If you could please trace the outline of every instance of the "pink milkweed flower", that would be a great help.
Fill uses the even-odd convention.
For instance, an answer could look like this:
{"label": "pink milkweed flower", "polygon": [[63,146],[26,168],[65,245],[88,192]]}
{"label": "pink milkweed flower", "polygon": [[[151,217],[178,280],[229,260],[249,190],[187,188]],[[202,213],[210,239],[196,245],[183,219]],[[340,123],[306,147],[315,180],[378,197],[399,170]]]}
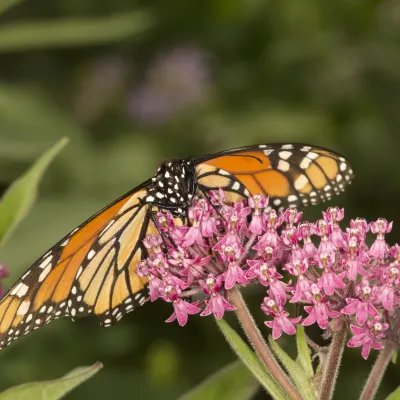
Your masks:
{"label": "pink milkweed flower", "polygon": [[305,311],[310,314],[308,316],[302,323],[303,326],[307,326],[311,325],[316,322],[321,329],[326,329],[328,325],[329,318],[337,318],[341,315],[340,312],[331,309],[329,301],[327,301],[325,296],[321,292],[316,284],[312,284],[311,289],[313,305],[304,307]]}
{"label": "pink milkweed flower", "polygon": [[345,261],[345,267],[347,270],[347,276],[349,280],[354,281],[357,279],[358,274],[365,276],[369,276],[369,273],[363,268],[363,264],[368,263],[369,257],[365,251],[361,247],[355,236],[352,236],[349,241],[345,240],[343,250],[348,256]]}
{"label": "pink milkweed flower", "polygon": [[284,331],[287,334],[292,335],[296,333],[294,325],[300,323],[301,317],[292,318],[288,318],[289,314],[288,312],[284,310],[282,305],[278,302],[270,297],[265,297],[263,303],[261,307],[265,314],[273,317],[273,321],[265,321],[265,323],[268,327],[272,328],[272,336],[274,340],[278,340]]}
{"label": "pink milkweed flower", "polygon": [[161,245],[163,244],[163,240],[161,236],[157,234],[152,234],[147,236],[147,237],[143,239],[143,244],[148,251],[152,254],[156,255],[159,254],[163,254],[163,249],[162,251]]}
{"label": "pink milkweed flower", "polygon": [[252,197],[248,196],[248,202],[249,206],[253,209],[252,219],[249,225],[249,231],[253,234],[258,236],[262,234],[266,230],[266,226],[265,221],[263,214],[263,210],[268,206],[269,199],[257,194]]}
{"label": "pink milkweed flower", "polygon": [[344,289],[346,286],[344,282],[334,273],[332,269],[334,262],[334,255],[331,253],[322,253],[318,259],[318,265],[323,271],[321,276],[318,282],[319,287],[323,289],[326,295],[331,296],[335,291],[335,289]]}
{"label": "pink milkweed flower", "polygon": [[377,294],[377,299],[382,302],[383,307],[390,312],[393,308],[395,303],[396,295],[396,289],[399,290],[400,288],[399,270],[394,264],[390,264],[383,274],[383,281],[381,289],[378,295]]}
{"label": "pink milkweed flower", "polygon": [[[391,225],[383,219],[369,225],[378,242],[369,248],[366,241],[369,226],[365,220],[357,218],[345,232],[341,241],[340,221],[343,216],[343,210],[331,207],[316,224],[309,222],[300,222],[300,214],[295,211],[285,211],[278,216],[275,211],[265,212],[268,199],[256,195],[245,200],[227,205],[224,191],[211,192],[207,198],[195,197],[189,210],[190,216],[189,221],[181,223],[167,211],[156,214],[161,235],[149,235],[142,244],[147,251],[147,258],[135,266],[137,275],[149,281],[150,300],[161,299],[173,305],[173,313],[168,321],[178,320],[179,325],[185,325],[190,314],[213,315],[217,318],[234,309],[227,296],[234,286],[261,283],[267,296],[262,306],[264,312],[273,318],[265,324],[273,329],[273,338],[277,338],[284,332],[292,334],[297,323],[301,323],[301,317],[291,318],[289,312],[284,309],[286,302],[296,303],[296,312],[305,310],[307,314],[301,324],[308,326],[315,323],[322,329],[327,329],[330,318],[340,317],[347,323],[366,324],[366,328],[352,327],[354,336],[349,345],[363,345],[363,357],[371,347],[379,348],[378,340],[386,328],[377,318],[382,314],[390,325],[396,327],[400,302],[400,245],[389,248],[384,237],[391,229]],[[199,301],[192,302],[190,297],[204,291],[207,296]],[[286,284],[282,275],[288,279]],[[381,325],[373,326],[376,321]]]}
{"label": "pink milkweed flower", "polygon": [[340,209],[339,207],[330,207],[325,214],[323,211],[323,218],[326,222],[330,223],[332,227],[331,240],[333,244],[334,244],[336,248],[340,248],[342,246],[344,238],[343,232],[338,223],[344,218],[344,208]]}
{"label": "pink milkweed flower", "polygon": [[174,311],[172,315],[165,322],[172,322],[177,319],[179,325],[182,326],[186,325],[188,319],[188,315],[196,314],[202,310],[195,304],[185,301],[179,297],[179,291],[173,285],[169,285],[165,287],[162,298],[166,301],[173,303]]}
{"label": "pink milkweed flower", "polygon": [[368,232],[369,232],[370,227],[366,220],[363,218],[355,218],[357,219],[352,219],[350,222],[350,228],[358,230],[359,234],[361,240],[364,241]]}
{"label": "pink milkweed flower", "polygon": [[258,277],[259,280],[262,285],[268,287],[271,297],[278,300],[281,304],[286,304],[286,291],[285,284],[279,280],[284,277],[277,272],[276,268],[268,263],[258,260],[254,261],[249,259],[248,263],[251,267],[246,274],[246,278]]}
{"label": "pink milkweed flower", "polygon": [[201,219],[200,226],[201,233],[203,237],[208,238],[212,237],[218,234],[217,220],[215,216],[214,217],[215,212],[209,203],[204,199],[199,199],[197,203],[199,207],[203,208],[204,212]]}
{"label": "pink milkweed flower", "polygon": [[282,214],[282,219],[286,222],[287,226],[287,228],[293,227],[294,225],[299,223],[302,217],[303,213],[304,212],[300,212],[295,208],[288,208],[290,209],[286,209]]}
{"label": "pink milkweed flower", "polygon": [[300,237],[298,233],[297,228],[294,227],[290,227],[287,229],[282,230],[281,237],[281,241],[284,245],[285,246],[290,249],[290,253],[292,258],[298,259],[302,259],[304,257],[303,250],[300,246],[299,239],[300,241]]}
{"label": "pink milkweed flower", "polygon": [[294,290],[292,290],[293,297],[289,302],[294,303],[304,300],[309,300],[311,296],[311,285],[312,283],[305,275],[308,269],[308,262],[306,258],[304,258],[303,261],[297,260],[293,260],[285,265],[283,269],[287,270],[290,274],[298,278],[295,284]]}
{"label": "pink milkweed flower", "polygon": [[315,230],[315,234],[321,237],[320,245],[319,246],[317,252],[317,254],[326,253],[333,253],[337,250],[335,245],[333,243],[331,238],[332,230],[332,226],[322,219],[321,219],[317,222]]}
{"label": "pink milkweed flower", "polygon": [[201,312],[200,316],[205,316],[209,315],[213,313],[217,319],[221,319],[224,315],[225,310],[232,311],[236,309],[233,305],[230,304],[220,292],[223,288],[221,275],[216,278],[213,274],[209,274],[206,280],[198,281],[206,294],[210,295],[208,299],[205,301],[206,305],[205,309]]}
{"label": "pink milkweed flower", "polygon": [[188,216],[192,224],[186,234],[183,241],[182,246],[185,247],[189,247],[195,243],[201,246],[205,243],[204,242],[200,227],[204,213],[204,209],[198,205],[190,207],[188,212]]}
{"label": "pink milkweed flower", "polygon": [[213,250],[216,251],[221,252],[225,246],[232,245],[237,247],[241,247],[241,239],[239,236],[239,232],[241,225],[240,221],[241,217],[235,211],[230,214],[229,220],[227,221],[228,229],[225,235],[218,241],[216,245],[214,245]]}
{"label": "pink milkweed flower", "polygon": [[375,222],[371,222],[370,227],[372,233],[377,234],[377,237],[375,241],[372,245],[369,251],[370,255],[376,258],[383,259],[388,255],[389,251],[389,247],[385,240],[385,234],[391,232],[392,228],[392,222],[388,223],[386,219],[380,218]]}
{"label": "pink milkweed flower", "polygon": [[228,268],[226,272],[225,279],[225,289],[231,289],[237,282],[244,285],[248,283],[248,281],[243,270],[237,263],[237,261],[242,253],[241,249],[236,246],[224,246],[223,251],[223,257],[228,263]]}
{"label": "pink milkweed flower", "polygon": [[369,316],[374,317],[380,315],[373,304],[375,297],[373,289],[368,283],[368,281],[366,281],[360,285],[357,285],[356,289],[356,293],[358,293],[358,298],[346,298],[347,305],[341,311],[342,314],[349,315],[354,315],[355,313],[356,320],[359,325],[363,325],[365,323]]}
{"label": "pink milkweed flower", "polygon": [[317,252],[317,250],[311,239],[311,237],[315,232],[315,225],[307,222],[304,222],[300,224],[298,228],[298,232],[299,238],[303,240],[303,250],[305,255],[310,258],[315,256]]}
{"label": "pink milkweed flower", "polygon": [[383,333],[390,327],[387,323],[380,322],[380,316],[377,316],[367,322],[365,327],[360,327],[350,323],[350,329],[354,336],[348,341],[347,346],[353,348],[362,346],[362,350],[361,354],[364,359],[368,358],[371,348],[378,350],[382,349],[383,345],[377,341],[387,336]]}

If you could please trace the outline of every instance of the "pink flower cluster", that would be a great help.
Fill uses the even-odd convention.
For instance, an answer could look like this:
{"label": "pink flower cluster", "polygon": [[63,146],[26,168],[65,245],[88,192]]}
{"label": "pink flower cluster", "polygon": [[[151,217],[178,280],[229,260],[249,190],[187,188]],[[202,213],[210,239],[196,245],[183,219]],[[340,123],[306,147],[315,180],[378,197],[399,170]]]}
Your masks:
{"label": "pink flower cluster", "polygon": [[[294,335],[296,325],[309,326],[316,323],[321,329],[326,329],[330,319],[342,317],[353,335],[348,344],[349,348],[362,346],[362,357],[367,358],[371,348],[379,350],[383,348],[382,338],[400,341],[400,245],[389,247],[384,236],[392,230],[392,224],[381,218],[368,224],[366,220],[359,218],[350,221],[350,226],[343,230],[338,223],[344,218],[344,210],[333,206],[324,212],[322,218],[314,223],[301,222],[302,214],[295,209],[288,209],[279,213],[268,208],[268,199],[257,194],[247,200],[227,205],[223,191],[210,192],[210,199],[198,198],[193,204],[188,213],[190,225],[176,224],[170,212],[161,212],[156,215],[161,235],[149,235],[144,241],[144,246],[148,249],[149,257],[137,266],[137,274],[149,278],[150,301],[160,299],[172,303],[175,310],[167,322],[177,320],[180,325],[185,325],[189,314],[213,315],[217,318],[222,318],[225,311],[235,309],[228,299],[229,290],[236,285],[246,285],[258,282],[266,288],[266,295],[260,309],[270,318],[265,324],[272,329],[272,338],[277,339],[284,333]],[[368,232],[376,237],[370,248],[366,242]],[[192,296],[203,292],[201,300],[191,301]],[[291,316],[295,309],[297,315]]]}

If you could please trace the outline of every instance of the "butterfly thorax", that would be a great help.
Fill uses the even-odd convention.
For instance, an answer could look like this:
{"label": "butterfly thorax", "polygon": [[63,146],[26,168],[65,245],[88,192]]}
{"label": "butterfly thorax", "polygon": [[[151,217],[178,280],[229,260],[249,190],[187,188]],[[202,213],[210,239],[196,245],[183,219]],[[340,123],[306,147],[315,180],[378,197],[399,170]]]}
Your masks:
{"label": "butterfly thorax", "polygon": [[151,181],[148,191],[148,195],[145,202],[170,210],[174,216],[184,215],[192,202],[197,186],[197,182],[195,168],[191,161],[180,159],[172,159],[164,162],[160,165]]}

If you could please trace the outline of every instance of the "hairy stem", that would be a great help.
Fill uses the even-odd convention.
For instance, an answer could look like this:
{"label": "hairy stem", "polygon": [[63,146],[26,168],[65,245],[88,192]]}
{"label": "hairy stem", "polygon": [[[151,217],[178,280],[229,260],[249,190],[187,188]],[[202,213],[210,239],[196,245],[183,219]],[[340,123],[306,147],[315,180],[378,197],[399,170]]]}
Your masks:
{"label": "hairy stem", "polygon": [[276,381],[285,391],[291,400],[301,400],[301,397],[274,357],[256,325],[254,320],[249,311],[238,289],[235,287],[228,291],[230,301],[236,308],[236,314],[249,341],[259,357],[265,365]]}
{"label": "hairy stem", "polygon": [[378,356],[367,380],[366,384],[360,397],[360,400],[370,400],[374,398],[381,382],[384,374],[389,363],[391,359],[393,353],[395,349],[395,345],[391,341],[387,341],[384,348],[380,352],[379,356]]}
{"label": "hairy stem", "polygon": [[322,373],[321,385],[319,391],[319,400],[332,400],[338,374],[346,340],[347,332],[345,323],[341,319],[337,319],[331,321],[333,327],[332,332],[332,339]]}

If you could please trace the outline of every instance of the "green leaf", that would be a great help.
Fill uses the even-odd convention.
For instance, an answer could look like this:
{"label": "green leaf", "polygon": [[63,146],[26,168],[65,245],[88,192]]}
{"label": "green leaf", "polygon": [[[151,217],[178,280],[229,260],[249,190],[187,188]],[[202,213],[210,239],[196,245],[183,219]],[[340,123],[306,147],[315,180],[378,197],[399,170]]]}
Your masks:
{"label": "green leaf", "polygon": [[80,367],[75,369],[60,379],[40,382],[34,382],[20,385],[0,393],[0,400],[56,400],[60,399],[74,388],[94,375],[102,368],[102,364],[98,362],[90,367]]}
{"label": "green leaf", "polygon": [[186,394],[180,397],[179,400],[201,400],[208,399],[231,400],[250,400],[254,395],[259,387],[257,382],[252,375],[240,361],[236,361],[224,367],[208,378]]}
{"label": "green leaf", "polygon": [[387,400],[400,400],[400,386],[385,399]]}
{"label": "green leaf", "polygon": [[397,350],[393,352],[392,356],[391,361],[393,364],[397,364],[398,352]]}
{"label": "green leaf", "polygon": [[311,378],[314,374],[309,348],[306,341],[305,331],[303,326],[299,325],[297,328],[296,338],[298,354],[298,362],[303,368],[308,377]]}
{"label": "green leaf", "polygon": [[292,378],[303,399],[312,400],[316,398],[315,394],[306,372],[298,363],[291,359],[291,357],[281,349],[277,342],[270,337],[269,340],[270,344],[277,356],[284,366]]}
{"label": "green leaf", "polygon": [[7,11],[9,9],[22,2],[24,0],[0,0],[0,15]]}
{"label": "green leaf", "polygon": [[278,386],[263,364],[262,364],[254,353],[235,331],[222,319],[216,321],[221,331],[232,348],[239,358],[246,366],[259,382],[274,399],[286,399],[288,398]]}
{"label": "green leaf", "polygon": [[26,215],[37,197],[37,188],[42,177],[46,169],[54,158],[68,142],[68,138],[62,138],[59,142],[42,155],[26,173],[11,185],[5,193],[0,201],[0,244],[4,243],[12,232]]}
{"label": "green leaf", "polygon": [[10,52],[43,49],[48,48],[57,48],[71,46],[79,46],[98,45],[123,40],[121,39],[129,38],[146,30],[152,25],[152,20],[149,14],[143,11],[135,11],[113,15],[106,17],[61,19],[45,21],[16,23],[3,24],[0,28],[0,52]]}

